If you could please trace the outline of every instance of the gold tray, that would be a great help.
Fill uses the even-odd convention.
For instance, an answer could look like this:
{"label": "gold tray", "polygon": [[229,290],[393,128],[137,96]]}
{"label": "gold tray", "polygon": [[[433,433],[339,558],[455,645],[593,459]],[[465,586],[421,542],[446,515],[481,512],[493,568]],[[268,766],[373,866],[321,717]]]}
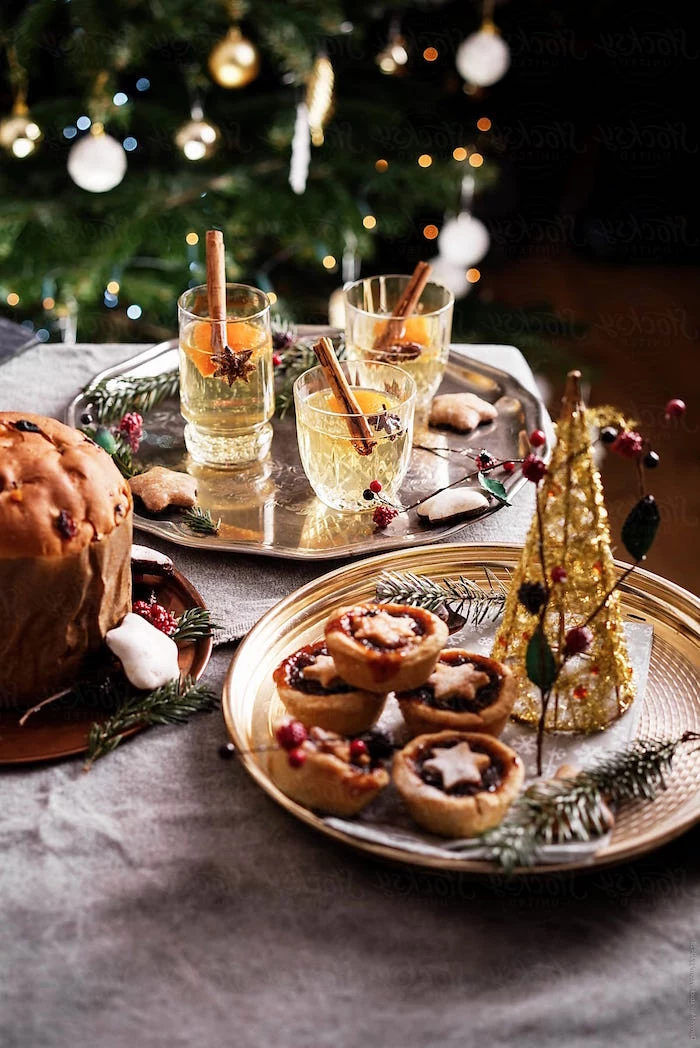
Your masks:
{"label": "gold tray", "polygon": [[[158,465],[190,472],[198,481],[198,504],[222,522],[218,535],[198,535],[191,531],[179,513],[150,516],[140,506],[133,515],[136,528],[183,546],[229,552],[240,552],[302,560],[328,559],[369,554],[435,542],[502,508],[494,498],[488,507],[468,520],[426,526],[414,510],[399,516],[385,532],[376,532],[369,513],[343,513],[328,508],[315,497],[300,464],[293,411],[283,419],[274,418],[272,454],[263,462],[239,471],[212,470],[190,462],[184,444],[184,425],[177,400],[167,400],[145,415],[145,433],[137,460],[145,466]],[[453,351],[440,389],[442,393],[470,391],[499,406],[499,419],[465,435],[434,430],[425,435],[432,446],[480,449],[485,446],[498,460],[519,459],[530,449],[526,435],[536,428],[548,430],[549,420],[542,401],[509,374]],[[410,505],[475,470],[474,462],[460,454],[413,449],[409,471],[400,493],[403,505]],[[95,376],[92,382],[128,376],[156,375],[179,367],[178,339],[171,339]],[[80,427],[82,414],[89,409],[89,400],[80,393],[66,409],[66,423]],[[502,480],[511,498],[525,483],[519,470]],[[299,328],[300,335],[334,333],[332,328]]]}
{"label": "gold tray", "polygon": [[[431,546],[373,557],[329,573],[289,595],[263,616],[244,640],[230,666],[223,690],[223,710],[227,728],[248,772],[275,801],[298,818],[328,836],[380,858],[412,865],[482,874],[496,871],[490,862],[463,858],[445,859],[365,841],[328,825],[322,818],[285,796],[269,778],[262,755],[246,752],[272,742],[271,724],[279,721],[283,708],[272,683],[272,670],[289,653],[322,637],[324,622],[333,608],[374,598],[377,577],[382,570],[411,571],[438,579],[455,578],[462,574],[483,582],[483,565],[505,582],[518,560],[522,547],[507,544],[483,546],[459,544]],[[677,737],[687,730],[700,731],[700,601],[689,592],[647,571],[637,570],[621,586],[623,615],[629,620],[653,625],[654,634],[648,681],[637,726],[636,737]],[[521,874],[604,866],[644,854],[681,834],[700,819],[700,761],[690,747],[682,747],[676,755],[667,790],[654,801],[626,806],[617,819],[612,837],[591,860],[519,868],[514,872]],[[615,561],[619,574],[628,565]]]}

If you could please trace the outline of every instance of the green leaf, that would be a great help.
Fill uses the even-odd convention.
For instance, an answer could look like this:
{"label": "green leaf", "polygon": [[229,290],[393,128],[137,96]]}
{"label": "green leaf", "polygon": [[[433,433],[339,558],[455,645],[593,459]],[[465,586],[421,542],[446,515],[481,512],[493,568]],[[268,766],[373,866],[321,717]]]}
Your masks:
{"label": "green leaf", "polygon": [[543,690],[548,690],[556,680],[557,668],[553,654],[547,639],[541,627],[538,627],[528,643],[526,654],[526,667],[528,679]]}
{"label": "green leaf", "polygon": [[498,501],[506,505],[512,505],[504,486],[500,481],[487,476],[480,471],[478,474],[478,480],[481,487],[498,499]]}
{"label": "green leaf", "polygon": [[661,519],[659,509],[653,496],[647,495],[638,502],[629,513],[622,527],[621,538],[626,549],[635,562],[643,559],[653,544]]}

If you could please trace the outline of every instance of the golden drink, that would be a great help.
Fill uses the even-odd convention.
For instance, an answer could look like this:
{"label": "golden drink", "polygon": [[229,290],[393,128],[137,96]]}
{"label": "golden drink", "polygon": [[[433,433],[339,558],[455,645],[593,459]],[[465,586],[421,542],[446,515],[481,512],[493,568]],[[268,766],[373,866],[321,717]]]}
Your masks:
{"label": "golden drink", "polygon": [[181,412],[186,422],[185,441],[189,452],[198,463],[218,467],[237,467],[262,459],[269,451],[272,438],[271,419],[274,413],[274,380],[268,302],[263,293],[243,285],[227,285],[226,353],[212,350],[212,322],[206,314],[206,288],[195,288],[180,298],[180,386]]}
{"label": "golden drink", "polygon": [[[374,509],[377,503],[363,496],[372,481],[380,482],[382,497],[394,503],[410,461],[415,393],[415,386],[408,374],[390,366],[360,363],[361,374],[350,374],[349,379],[368,379],[371,384],[352,384],[352,389],[369,424],[371,437],[366,443],[353,438],[348,427],[348,417],[326,385],[321,367],[312,369],[295,382],[295,399],[297,434],[301,461],[312,488],[324,503],[336,509],[353,511]],[[344,369],[352,371],[355,366],[344,364]]]}
{"label": "golden drink", "polygon": [[392,312],[410,278],[402,276],[380,276],[357,281],[346,289],[346,351],[349,359],[362,359],[396,365],[409,373],[416,383],[416,415],[421,418],[428,413],[431,401],[440,386],[448,359],[454,297],[446,287],[433,282],[427,284],[420,301],[420,311],[406,318],[398,335],[388,346],[376,347],[376,341],[384,332]]}

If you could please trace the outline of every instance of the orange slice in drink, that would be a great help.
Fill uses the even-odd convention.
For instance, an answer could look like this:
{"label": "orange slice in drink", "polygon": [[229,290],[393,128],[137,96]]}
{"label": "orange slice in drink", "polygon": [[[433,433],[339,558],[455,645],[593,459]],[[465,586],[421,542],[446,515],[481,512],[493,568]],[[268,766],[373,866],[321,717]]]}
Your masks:
{"label": "orange slice in drink", "polygon": [[[418,315],[409,317],[404,322],[404,332],[400,338],[396,340],[397,344],[414,343],[424,346],[429,345],[429,339],[425,317]],[[374,326],[374,332],[375,338],[379,337],[384,331],[386,327],[386,321],[377,321]]]}
{"label": "orange slice in drink", "polygon": [[[363,414],[377,414],[382,412],[389,407],[387,395],[376,390],[358,389],[354,388],[353,392],[360,408]],[[327,408],[336,413],[341,414],[345,414],[345,410],[343,406],[333,393],[331,394],[327,402]]]}
{"label": "orange slice in drink", "polygon": [[[212,362],[211,333],[211,323],[204,321],[197,321],[188,335],[188,339],[182,345],[183,351],[195,365],[203,377],[210,377],[217,369],[217,365]],[[248,349],[257,350],[264,342],[264,333],[258,328],[251,324],[242,321],[234,322],[230,320],[227,324],[227,344],[233,352]]]}

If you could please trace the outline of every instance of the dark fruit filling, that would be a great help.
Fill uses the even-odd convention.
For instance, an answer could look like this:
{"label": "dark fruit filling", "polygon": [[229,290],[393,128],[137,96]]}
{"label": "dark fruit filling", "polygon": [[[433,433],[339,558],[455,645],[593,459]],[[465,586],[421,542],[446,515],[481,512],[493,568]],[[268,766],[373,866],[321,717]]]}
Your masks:
{"label": "dark fruit filling", "polygon": [[472,663],[476,669],[488,675],[490,681],[478,688],[473,698],[459,696],[455,696],[442,700],[436,700],[433,688],[428,682],[416,689],[398,694],[398,699],[410,699],[421,702],[433,708],[461,713],[466,712],[477,713],[491,705],[497,698],[501,684],[501,676],[486,665],[471,658],[458,656],[445,661],[450,665],[458,666],[467,663]]}
{"label": "dark fruit filling", "polygon": [[307,679],[303,676],[304,669],[313,663],[319,655],[329,655],[325,642],[317,642],[316,644],[308,645],[302,648],[287,658],[283,664],[285,681],[290,686],[304,693],[314,695],[344,693],[354,690],[352,685],[342,681],[330,688],[325,688],[319,680]]}
{"label": "dark fruit filling", "polygon": [[501,762],[487,751],[475,746],[471,746],[473,753],[485,753],[490,759],[491,763],[483,772],[480,784],[470,783],[459,783],[449,789],[444,789],[440,772],[424,768],[425,762],[435,755],[438,749],[449,749],[456,745],[462,740],[456,739],[447,742],[439,747],[429,747],[416,758],[413,763],[417,773],[426,784],[440,790],[449,796],[472,796],[480,792],[495,792],[499,787],[503,778],[503,768]]}
{"label": "dark fruit filling", "polygon": [[[405,646],[407,640],[402,638],[399,643],[394,646],[374,643],[368,638],[356,638],[351,616],[347,615],[342,617],[341,622],[342,629],[353,637],[364,646],[371,649],[380,651],[393,650]],[[411,624],[413,632],[416,636],[423,636],[426,631],[425,624],[418,618],[414,618],[403,613],[394,613],[388,610],[387,614],[394,618],[408,618]],[[371,618],[387,609],[380,605],[375,609],[364,611],[362,617]]]}

